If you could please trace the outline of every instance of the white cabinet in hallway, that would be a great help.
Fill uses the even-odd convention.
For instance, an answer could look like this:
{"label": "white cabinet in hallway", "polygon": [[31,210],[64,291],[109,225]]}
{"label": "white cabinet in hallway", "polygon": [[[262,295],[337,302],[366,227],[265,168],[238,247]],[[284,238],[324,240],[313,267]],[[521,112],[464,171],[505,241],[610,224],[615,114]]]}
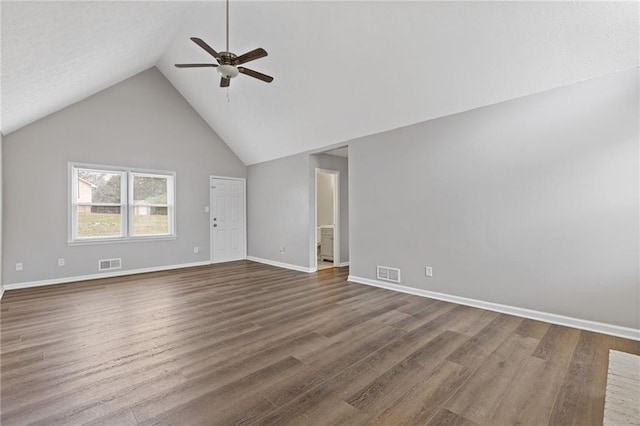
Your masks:
{"label": "white cabinet in hallway", "polygon": [[334,230],[333,226],[329,225],[327,226],[321,226],[320,252],[320,260],[326,260],[333,261],[334,253],[333,254],[334,244]]}

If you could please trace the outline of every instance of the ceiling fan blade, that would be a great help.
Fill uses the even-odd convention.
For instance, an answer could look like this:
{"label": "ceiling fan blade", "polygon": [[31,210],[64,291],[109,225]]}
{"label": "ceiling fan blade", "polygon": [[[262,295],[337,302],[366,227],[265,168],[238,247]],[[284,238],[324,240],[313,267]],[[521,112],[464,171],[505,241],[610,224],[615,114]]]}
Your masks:
{"label": "ceiling fan blade", "polygon": [[215,58],[218,59],[220,58],[220,55],[212,48],[205,42],[202,39],[194,37],[191,37],[191,40]]}
{"label": "ceiling fan blade", "polygon": [[234,60],[234,64],[237,65],[243,64],[266,56],[269,54],[265,50],[261,48],[257,48],[238,57]]}
{"label": "ceiling fan blade", "polygon": [[269,76],[253,70],[246,68],[242,67],[238,67],[239,72],[269,83],[273,81],[273,77]]}
{"label": "ceiling fan blade", "polygon": [[175,64],[175,67],[179,68],[206,67],[216,67],[219,65],[215,64]]}
{"label": "ceiling fan blade", "polygon": [[230,79],[222,77],[220,83],[220,87],[229,87],[230,83]]}

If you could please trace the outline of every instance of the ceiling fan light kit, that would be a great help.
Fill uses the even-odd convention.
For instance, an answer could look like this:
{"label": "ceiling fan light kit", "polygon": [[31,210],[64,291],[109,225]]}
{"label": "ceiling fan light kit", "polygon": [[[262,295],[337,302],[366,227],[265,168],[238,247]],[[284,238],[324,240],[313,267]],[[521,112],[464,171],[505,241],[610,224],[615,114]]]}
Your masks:
{"label": "ceiling fan light kit", "polygon": [[235,78],[239,73],[239,71],[237,67],[236,67],[232,65],[225,64],[218,66],[217,69],[216,69],[219,75],[223,78],[228,78],[226,79]]}
{"label": "ceiling fan light kit", "polygon": [[269,83],[273,81],[273,77],[261,73],[244,67],[238,66],[269,55],[264,49],[258,48],[239,56],[229,52],[229,0],[226,0],[226,52],[217,52],[201,39],[196,37],[191,37],[192,41],[216,59],[217,63],[197,64],[174,64],[178,68],[192,68],[215,67],[217,72],[221,76],[220,87],[229,87],[231,79],[235,78],[241,73]]}

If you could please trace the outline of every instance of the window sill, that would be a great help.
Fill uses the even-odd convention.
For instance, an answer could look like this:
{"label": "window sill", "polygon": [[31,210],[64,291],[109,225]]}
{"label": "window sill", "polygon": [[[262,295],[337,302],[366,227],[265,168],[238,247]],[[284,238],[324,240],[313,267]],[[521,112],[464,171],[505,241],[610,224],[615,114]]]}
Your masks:
{"label": "window sill", "polygon": [[155,241],[169,241],[177,239],[177,235],[165,235],[161,236],[135,237],[122,238],[102,239],[93,239],[70,241],[67,242],[67,246],[99,245],[103,244],[126,243],[146,242]]}

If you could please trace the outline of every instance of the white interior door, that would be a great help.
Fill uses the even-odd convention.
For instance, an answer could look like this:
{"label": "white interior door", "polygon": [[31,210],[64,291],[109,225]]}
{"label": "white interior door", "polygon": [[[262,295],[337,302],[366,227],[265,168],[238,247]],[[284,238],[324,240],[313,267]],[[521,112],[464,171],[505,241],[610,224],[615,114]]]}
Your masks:
{"label": "white interior door", "polygon": [[245,217],[245,179],[240,179],[210,177],[210,212],[211,246],[210,250],[212,263],[240,260],[246,258]]}

